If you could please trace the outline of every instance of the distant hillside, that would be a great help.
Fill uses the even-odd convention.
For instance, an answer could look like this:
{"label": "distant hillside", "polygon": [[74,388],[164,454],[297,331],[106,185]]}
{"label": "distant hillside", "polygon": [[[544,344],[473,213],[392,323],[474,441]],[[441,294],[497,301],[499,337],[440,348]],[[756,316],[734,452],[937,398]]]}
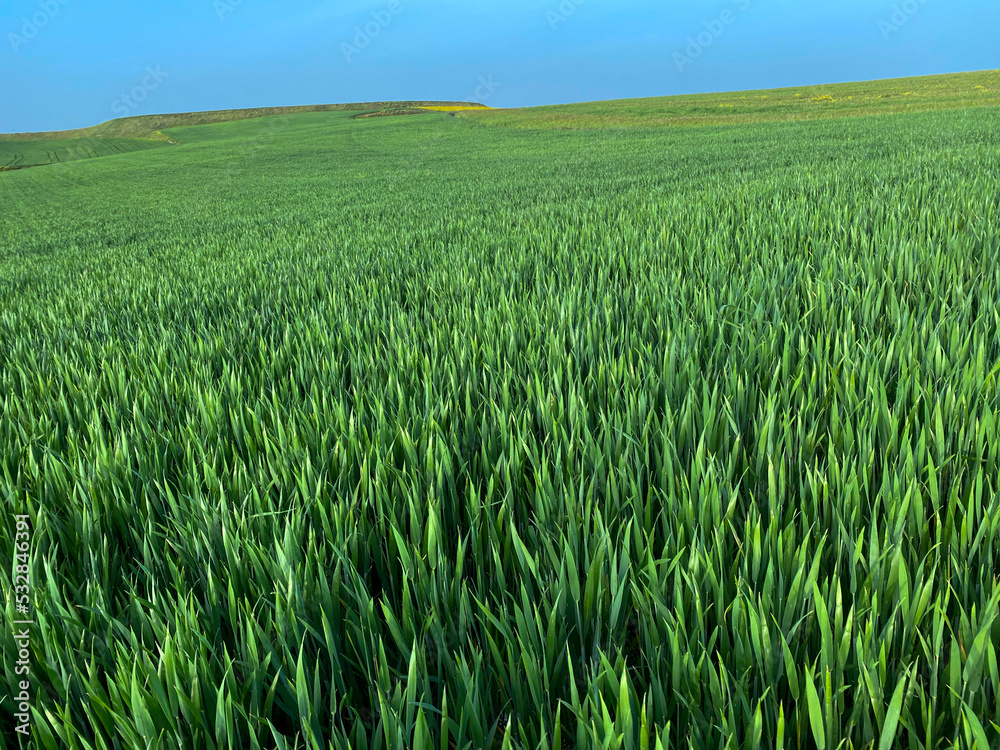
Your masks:
{"label": "distant hillside", "polygon": [[594,102],[513,109],[461,112],[458,116],[486,125],[531,129],[649,128],[669,126],[716,125],[852,117],[1000,105],[1000,70],[752,91],[742,91]]}
{"label": "distant hillside", "polygon": [[168,137],[159,131],[171,128],[218,123],[287,114],[330,111],[375,111],[419,107],[480,107],[484,105],[465,102],[419,101],[400,102],[378,102],[271,107],[138,116],[115,119],[93,126],[81,129],[47,132],[0,134],[0,141],[29,140],[50,140],[113,138],[136,138],[169,141]]}

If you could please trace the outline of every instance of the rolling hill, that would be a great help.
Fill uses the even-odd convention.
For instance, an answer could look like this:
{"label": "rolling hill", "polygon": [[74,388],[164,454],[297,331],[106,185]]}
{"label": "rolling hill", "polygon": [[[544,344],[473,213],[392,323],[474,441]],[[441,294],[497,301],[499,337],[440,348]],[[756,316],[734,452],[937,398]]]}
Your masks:
{"label": "rolling hill", "polygon": [[162,132],[168,129],[304,113],[346,111],[368,112],[395,111],[416,108],[421,109],[483,107],[476,103],[431,101],[409,101],[405,102],[377,102],[253,108],[139,116],[120,118],[87,128],[52,132],[0,134],[0,169],[14,169],[109,155],[152,148],[177,143]]}
{"label": "rolling hill", "polygon": [[1000,105],[1000,70],[764,90],[688,95],[482,111],[463,112],[458,115],[481,124],[530,129],[642,128],[672,126],[716,125],[823,119],[890,114]]}

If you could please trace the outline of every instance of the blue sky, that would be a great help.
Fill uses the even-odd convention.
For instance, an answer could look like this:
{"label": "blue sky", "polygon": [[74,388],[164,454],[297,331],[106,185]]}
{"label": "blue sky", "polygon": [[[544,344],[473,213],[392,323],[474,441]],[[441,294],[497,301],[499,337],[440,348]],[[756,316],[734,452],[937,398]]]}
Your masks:
{"label": "blue sky", "polygon": [[1000,3],[996,0],[549,0],[337,0],[303,0],[291,3],[260,0],[174,0],[170,3],[133,0],[0,0],[0,132],[51,130],[87,126],[123,115],[242,107],[401,99],[481,100],[499,107],[783,86],[1000,68]]}

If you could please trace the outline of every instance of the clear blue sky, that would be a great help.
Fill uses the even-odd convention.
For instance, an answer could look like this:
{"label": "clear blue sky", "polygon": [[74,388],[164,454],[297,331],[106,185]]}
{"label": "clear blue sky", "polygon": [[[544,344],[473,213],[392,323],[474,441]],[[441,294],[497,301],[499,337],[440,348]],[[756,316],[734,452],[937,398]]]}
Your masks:
{"label": "clear blue sky", "polygon": [[[499,107],[794,85],[1000,68],[1000,2],[994,0],[515,0],[303,0],[279,3],[274,0],[0,0],[0,132],[65,129],[95,124],[121,115],[259,106],[404,99],[478,99]],[[357,37],[366,25],[374,35]]]}

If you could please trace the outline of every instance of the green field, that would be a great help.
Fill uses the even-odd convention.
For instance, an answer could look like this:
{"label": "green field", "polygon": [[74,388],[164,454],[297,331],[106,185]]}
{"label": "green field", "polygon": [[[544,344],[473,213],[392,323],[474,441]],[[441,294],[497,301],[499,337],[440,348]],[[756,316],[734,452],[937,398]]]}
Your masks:
{"label": "green field", "polygon": [[424,112],[414,107],[462,105],[458,102],[420,101],[416,102],[379,102],[240,109],[127,117],[109,121],[96,126],[81,129],[40,133],[0,134],[0,170],[52,164],[176,144],[178,143],[162,131],[169,129],[314,112],[348,111],[352,112],[397,113]]}
{"label": "green field", "polygon": [[50,140],[0,141],[0,169],[11,169],[106,156],[170,145],[168,141],[164,140],[129,138],[90,138],[69,140]]}
{"label": "green field", "polygon": [[509,127],[539,129],[618,128],[761,123],[778,121],[822,119],[1000,105],[1000,70],[768,90],[677,96],[463,113],[458,116],[470,118],[479,123]]}
{"label": "green field", "polygon": [[[38,747],[55,748],[759,748],[992,748],[1000,744],[1000,384],[1000,107],[969,106],[945,111],[683,128],[552,130],[481,126],[483,115],[355,118],[351,112],[318,112],[165,130],[180,145],[0,174],[0,491],[8,513],[0,553],[15,561],[14,514],[27,514],[35,625],[31,641]],[[9,596],[0,641],[7,684],[15,684],[14,608]],[[0,747],[13,747],[10,696],[2,695]],[[5,566],[0,581],[11,591],[16,568]]]}

